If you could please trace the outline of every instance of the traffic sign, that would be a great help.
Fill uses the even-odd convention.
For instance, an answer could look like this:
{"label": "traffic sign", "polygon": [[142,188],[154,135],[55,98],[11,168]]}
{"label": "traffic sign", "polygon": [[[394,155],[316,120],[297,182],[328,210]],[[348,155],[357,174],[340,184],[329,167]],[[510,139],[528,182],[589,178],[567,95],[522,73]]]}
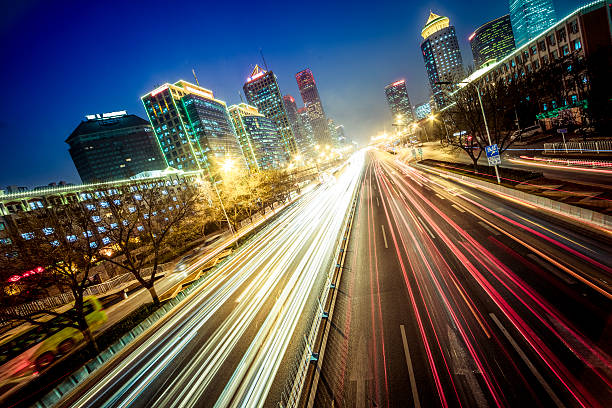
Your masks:
{"label": "traffic sign", "polygon": [[501,159],[499,155],[497,155],[495,156],[487,157],[488,162],[490,166],[494,166],[502,164],[501,163]]}
{"label": "traffic sign", "polygon": [[567,133],[567,128],[561,128],[563,129],[558,129],[557,132],[560,133],[564,134]]}
{"label": "traffic sign", "polygon": [[498,156],[499,156],[499,152],[497,144],[492,144],[494,145],[486,146],[485,145],[485,150],[487,157]]}

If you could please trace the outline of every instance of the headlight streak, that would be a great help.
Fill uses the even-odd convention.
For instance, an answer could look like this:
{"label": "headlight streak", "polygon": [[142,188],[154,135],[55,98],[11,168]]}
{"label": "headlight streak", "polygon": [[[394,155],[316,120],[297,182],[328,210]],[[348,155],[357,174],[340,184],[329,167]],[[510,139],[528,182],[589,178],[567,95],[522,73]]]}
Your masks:
{"label": "headlight streak", "polygon": [[[463,251],[459,250],[430,217],[426,218],[432,227],[466,267],[522,335],[574,397],[580,405],[589,404],[598,405],[590,394],[561,363],[539,338],[495,290],[462,253],[466,251],[476,260],[485,259],[491,266],[485,263],[481,264],[520,301],[549,330],[587,366],[592,369],[603,382],[610,387],[610,358],[576,330],[569,327],[569,323],[565,322],[561,315],[521,281],[492,255],[419,192],[403,180],[397,179],[404,196],[412,202],[413,206],[425,217],[427,212],[411,197],[418,197],[424,202],[466,239],[467,243],[462,243]],[[561,334],[542,317],[542,313],[538,312],[523,299],[525,296],[519,294],[506,283],[499,272],[508,277],[526,296],[545,311],[544,315],[549,315],[562,325],[565,333]],[[583,347],[587,347],[590,355],[586,355],[570,344],[563,338],[569,334]],[[602,362],[607,373],[600,371]],[[597,365],[593,365],[593,360],[598,361]],[[475,201],[467,199],[476,205]],[[410,194],[405,188],[410,189]]]}

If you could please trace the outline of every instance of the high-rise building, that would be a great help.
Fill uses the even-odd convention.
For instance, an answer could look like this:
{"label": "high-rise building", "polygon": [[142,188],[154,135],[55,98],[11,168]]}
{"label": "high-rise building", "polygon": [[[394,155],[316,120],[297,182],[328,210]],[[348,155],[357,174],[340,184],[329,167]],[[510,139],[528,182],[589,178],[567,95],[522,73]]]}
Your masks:
{"label": "high-rise building", "polygon": [[182,170],[196,170],[209,169],[228,160],[244,163],[244,161],[225,102],[215,99],[212,91],[182,80],[172,84],[167,83],[141,97],[143,103],[166,161],[169,166]]}
{"label": "high-rise building", "polygon": [[386,98],[394,120],[395,120],[399,114],[403,120],[410,122],[414,120],[414,117],[409,97],[405,80],[401,79],[386,86],[385,89]]}
{"label": "high-rise building", "polygon": [[426,118],[431,115],[432,111],[431,112],[431,107],[429,102],[425,102],[417,105],[414,108],[416,119],[417,120],[421,120]]}
{"label": "high-rise building", "polygon": [[454,26],[450,25],[449,18],[430,12],[430,15],[423,29],[421,34],[424,39],[421,45],[422,52],[430,85],[437,108],[440,109],[445,105],[445,100],[441,85],[436,82],[457,82],[463,77],[464,73],[463,64]]}
{"label": "high-rise building", "polygon": [[243,152],[249,169],[252,172],[277,168],[281,167],[286,161],[286,157],[283,145],[278,131],[274,122],[259,112],[256,107],[242,103],[237,105],[233,105],[228,108]]}
{"label": "high-rise building", "polygon": [[512,28],[516,45],[516,47],[520,47],[524,44],[537,36],[556,22],[556,14],[552,0],[509,0],[509,10]]}
{"label": "high-rise building", "polygon": [[69,146],[69,152],[81,179],[85,183],[119,180],[127,178],[144,171],[163,169],[167,167],[149,122],[135,115],[129,115],[124,111],[99,114],[87,115],[86,120],[81,122],[65,141]]}
{"label": "high-rise building", "polygon": [[470,35],[469,39],[473,55],[475,68],[478,69],[486,63],[496,62],[512,52],[515,48],[514,37],[509,15],[505,15],[489,22],[476,29],[473,34]]}
{"label": "high-rise building", "polygon": [[[310,118],[307,111],[306,107],[298,108],[298,117],[300,121],[300,132],[304,135],[306,140],[309,140],[310,146],[314,146],[317,144],[314,138],[314,133],[310,122]],[[313,153],[312,151],[309,153]]]}
{"label": "high-rise building", "polygon": [[279,132],[287,157],[297,155],[298,151],[292,128],[287,115],[279,86],[276,77],[272,71],[267,71],[262,69],[256,65],[243,87],[245,95],[249,104],[256,107],[260,113],[273,121]]}
{"label": "high-rise building", "polygon": [[311,128],[312,126],[315,142],[321,144],[327,144],[331,142],[328,127],[328,123],[323,108],[314,77],[311,70],[308,68],[301,71],[296,74],[296,79],[301,96],[305,107],[308,112]]}
{"label": "high-rise building", "polygon": [[307,157],[311,157],[314,153],[314,143],[312,137],[306,129],[305,131],[300,114],[299,116],[297,105],[294,98],[290,95],[284,95],[283,98],[288,117],[292,127],[295,139],[299,152]]}

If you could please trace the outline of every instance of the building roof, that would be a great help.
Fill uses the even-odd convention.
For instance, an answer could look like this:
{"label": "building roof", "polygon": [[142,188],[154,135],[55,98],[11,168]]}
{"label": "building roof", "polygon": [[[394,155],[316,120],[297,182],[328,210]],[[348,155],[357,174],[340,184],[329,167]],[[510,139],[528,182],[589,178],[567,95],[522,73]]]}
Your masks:
{"label": "building roof", "polygon": [[150,125],[148,121],[133,114],[125,114],[127,115],[103,119],[93,119],[82,121],[64,142],[69,144],[75,140],[78,136],[100,132],[138,126],[145,126]]}
{"label": "building roof", "polygon": [[441,16],[434,13],[431,10],[429,17],[423,29],[421,35],[425,39],[434,33],[440,30],[449,26],[450,22],[448,17]]}
{"label": "building roof", "polygon": [[250,75],[247,79],[247,83],[252,81],[264,75],[267,71],[263,69],[256,64]]}

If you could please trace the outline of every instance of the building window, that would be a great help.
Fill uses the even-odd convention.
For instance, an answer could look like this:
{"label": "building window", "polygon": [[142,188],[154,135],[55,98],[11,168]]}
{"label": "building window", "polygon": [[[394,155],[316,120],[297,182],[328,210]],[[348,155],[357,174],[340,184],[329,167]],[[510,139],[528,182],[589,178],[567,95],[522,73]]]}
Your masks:
{"label": "building window", "polygon": [[577,20],[574,20],[569,23],[569,29],[570,33],[574,34],[578,33],[578,25]]}
{"label": "building window", "polygon": [[5,229],[5,224],[2,222],[0,222],[0,231],[6,230]]}
{"label": "building window", "polygon": [[546,51],[546,42],[543,40],[542,40],[538,42],[538,47],[539,51]]}
{"label": "building window", "polygon": [[530,48],[530,52],[532,56],[537,54],[537,49],[536,45],[532,45]]}
{"label": "building window", "polygon": [[553,36],[552,34],[547,36],[547,42],[549,46],[554,46],[556,43],[554,35]]}
{"label": "building window", "polygon": [[536,70],[539,68],[539,61],[537,60],[536,59],[533,63],[533,69]]}
{"label": "building window", "polygon": [[565,28],[561,28],[563,29],[557,31],[556,33],[558,41],[559,42],[561,43],[566,41],[566,32]]}
{"label": "building window", "polygon": [[558,59],[559,55],[557,50],[553,50],[555,51],[552,51],[551,55],[551,59]]}
{"label": "building window", "polygon": [[577,39],[573,41],[573,46],[571,47],[575,50],[580,50],[581,48],[581,43],[580,39]]}
{"label": "building window", "polygon": [[563,57],[564,56],[565,56],[569,54],[570,52],[569,46],[568,45],[564,45],[562,48]]}

